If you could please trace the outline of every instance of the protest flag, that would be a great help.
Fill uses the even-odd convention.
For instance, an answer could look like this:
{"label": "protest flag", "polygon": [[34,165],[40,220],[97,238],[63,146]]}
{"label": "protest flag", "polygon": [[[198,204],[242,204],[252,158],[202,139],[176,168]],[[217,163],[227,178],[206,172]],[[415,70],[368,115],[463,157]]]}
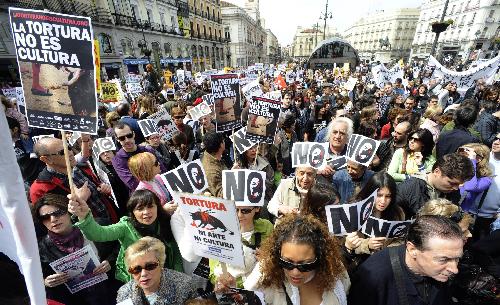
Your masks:
{"label": "protest flag", "polygon": [[5,148],[0,150],[0,167],[4,173],[10,173],[7,175],[0,175],[0,252],[5,254],[18,265],[21,272],[24,276],[28,293],[30,297],[31,304],[36,305],[43,305],[47,304],[45,293],[44,281],[42,273],[38,247],[33,221],[27,200],[25,194],[24,184],[12,145],[12,141],[7,122],[5,116],[0,116],[0,144]]}

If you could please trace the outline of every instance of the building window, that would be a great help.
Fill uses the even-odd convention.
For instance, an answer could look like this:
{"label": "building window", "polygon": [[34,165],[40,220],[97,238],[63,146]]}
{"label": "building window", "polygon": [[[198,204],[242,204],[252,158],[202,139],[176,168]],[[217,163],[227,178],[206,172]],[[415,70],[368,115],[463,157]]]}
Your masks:
{"label": "building window", "polygon": [[122,51],[124,56],[135,56],[134,52],[134,48],[132,42],[132,40],[128,38],[123,38],[122,40],[121,38],[121,43]]}
{"label": "building window", "polygon": [[162,51],[160,45],[160,43],[158,42],[152,42],[152,48],[153,52],[155,52],[160,56],[162,56]]}
{"label": "building window", "polygon": [[100,45],[100,52],[106,54],[112,54],[113,52],[113,50],[110,36],[104,33],[100,33],[98,36],[98,40]]}
{"label": "building window", "polygon": [[169,43],[164,43],[164,51],[166,56],[168,57],[172,57],[172,53],[171,44]]}

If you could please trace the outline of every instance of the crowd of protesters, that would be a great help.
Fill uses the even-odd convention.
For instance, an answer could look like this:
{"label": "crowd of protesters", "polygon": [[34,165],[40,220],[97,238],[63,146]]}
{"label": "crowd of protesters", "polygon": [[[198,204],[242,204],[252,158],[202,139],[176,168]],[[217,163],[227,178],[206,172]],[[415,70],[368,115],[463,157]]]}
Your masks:
{"label": "crowd of protesters", "polygon": [[[286,69],[304,73],[284,86],[267,72],[257,78],[264,93],[280,90],[282,98],[278,129],[273,144],[260,143],[241,154],[233,150],[229,132],[217,134],[214,114],[193,121],[187,111],[202,102],[202,96],[211,93],[209,78],[199,82],[188,79],[182,84],[175,80],[173,89],[149,66],[144,81],[144,93],[118,105],[99,103],[99,128],[97,136],[83,134],[70,149],[69,158],[75,190],[71,195],[61,135],[57,132],[32,144],[31,137],[52,132],[28,127],[26,119],[15,107],[16,101],[1,97],[36,228],[47,298],[65,305],[107,305],[131,299],[132,304],[217,304],[216,297],[232,288],[242,288],[256,292],[266,304],[284,305],[433,304],[497,304],[499,300],[500,222],[500,88],[499,82],[488,85],[481,79],[463,95],[458,94],[456,83],[441,84],[433,80],[426,84],[406,66],[404,78],[377,87],[367,69],[353,71],[325,70],[309,71],[290,63]],[[160,177],[161,174],[197,159],[201,160],[208,183],[206,195],[222,197],[222,169],[252,169],[266,172],[265,206],[256,208],[250,204],[236,206],[244,252],[245,268],[228,265],[225,272],[219,262],[196,256],[184,219]],[[364,199],[378,189],[372,216],[389,221],[414,220],[404,238],[369,237],[357,231],[342,237],[332,235],[328,230],[325,205],[353,203]],[[331,159],[338,160],[346,154],[348,140],[353,133],[382,141],[369,167],[349,160],[339,163],[334,162],[319,170],[303,166],[292,168],[291,152],[294,142],[327,142]],[[93,270],[94,274],[107,273],[107,280],[73,294],[66,288],[67,274],[54,272],[49,264],[87,245],[95,249],[101,263]],[[163,109],[168,111],[178,129],[170,141],[163,141],[159,134],[144,136],[137,122]],[[30,304],[15,265],[2,255],[0,264],[11,280],[0,298],[1,304]],[[93,156],[92,145],[96,137],[112,136],[118,149]],[[241,95],[242,125],[247,123],[249,102]],[[110,184],[102,182],[96,172],[96,164],[107,173]],[[344,85],[349,77],[358,79],[350,91]],[[195,271],[204,265],[210,270],[205,278]]]}

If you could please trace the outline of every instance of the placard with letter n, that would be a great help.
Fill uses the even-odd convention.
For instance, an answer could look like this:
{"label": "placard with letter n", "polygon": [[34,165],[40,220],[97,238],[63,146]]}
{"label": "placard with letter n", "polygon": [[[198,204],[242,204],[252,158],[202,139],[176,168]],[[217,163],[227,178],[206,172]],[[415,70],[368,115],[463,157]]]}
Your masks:
{"label": "placard with letter n", "polygon": [[92,148],[95,159],[98,160],[101,153],[108,151],[112,151],[116,150],[116,146],[114,142],[112,137],[106,137],[104,138],[100,138],[95,140]]}
{"label": "placard with letter n", "polygon": [[363,200],[351,204],[333,205],[325,206],[328,225],[330,231],[335,235],[343,236],[361,229],[363,225],[371,215],[377,195],[378,188],[370,196]]}
{"label": "placard with letter n", "polygon": [[139,120],[138,123],[139,126],[145,138],[155,134],[159,134],[159,130],[158,132],[156,121],[151,119],[145,119],[143,120]]}
{"label": "placard with letter n", "polygon": [[206,175],[200,160],[198,159],[191,162],[183,164],[172,170],[161,175],[164,183],[170,193],[176,200],[174,192],[181,192],[193,194],[199,194],[208,188],[208,182],[206,178]]}
{"label": "placard with letter n", "polygon": [[328,152],[329,143],[305,142],[297,142],[293,144],[292,151],[292,167],[307,166],[312,167],[318,169],[326,165],[326,161],[329,155]]}
{"label": "placard with letter n", "polygon": [[243,169],[239,170],[226,170],[222,171],[222,177],[223,197],[226,199],[235,201],[236,205],[247,206],[264,206],[266,173],[262,171],[258,171]]}
{"label": "placard with letter n", "polygon": [[348,144],[346,153],[346,157],[350,160],[365,166],[369,166],[381,142],[362,135],[354,134],[350,138]]}
{"label": "placard with letter n", "polygon": [[230,138],[239,154],[242,154],[249,149],[258,144],[257,142],[250,141],[250,140],[246,138],[246,127],[243,127],[233,134],[235,135],[230,135]]}
{"label": "placard with letter n", "polygon": [[382,219],[377,218],[370,216],[367,220],[363,225],[361,231],[364,234],[371,237],[401,238],[405,236],[407,232],[409,227],[415,220],[401,221],[390,221]]}

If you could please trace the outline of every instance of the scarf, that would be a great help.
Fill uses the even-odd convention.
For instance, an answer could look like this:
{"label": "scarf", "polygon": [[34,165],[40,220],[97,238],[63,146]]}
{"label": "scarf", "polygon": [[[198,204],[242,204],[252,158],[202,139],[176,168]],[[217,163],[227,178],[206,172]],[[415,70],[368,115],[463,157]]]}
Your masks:
{"label": "scarf", "polygon": [[49,237],[60,251],[66,253],[72,253],[82,248],[84,244],[84,240],[83,235],[78,228],[74,228],[71,233],[65,236],[48,231],[48,235]]}

